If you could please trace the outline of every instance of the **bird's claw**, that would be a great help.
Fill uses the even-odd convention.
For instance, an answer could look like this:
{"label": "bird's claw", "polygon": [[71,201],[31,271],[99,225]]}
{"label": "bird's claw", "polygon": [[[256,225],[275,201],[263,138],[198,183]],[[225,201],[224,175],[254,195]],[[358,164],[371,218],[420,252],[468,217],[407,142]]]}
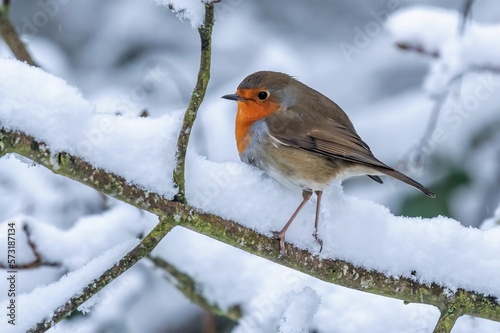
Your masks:
{"label": "bird's claw", "polygon": [[285,233],[274,231],[272,233],[275,238],[279,239],[280,249],[280,257],[284,256],[286,252],[285,245]]}
{"label": "bird's claw", "polygon": [[318,243],[320,247],[319,253],[321,253],[323,248],[323,240],[318,236],[317,231],[314,231],[313,234],[314,240],[315,238],[316,243]]}

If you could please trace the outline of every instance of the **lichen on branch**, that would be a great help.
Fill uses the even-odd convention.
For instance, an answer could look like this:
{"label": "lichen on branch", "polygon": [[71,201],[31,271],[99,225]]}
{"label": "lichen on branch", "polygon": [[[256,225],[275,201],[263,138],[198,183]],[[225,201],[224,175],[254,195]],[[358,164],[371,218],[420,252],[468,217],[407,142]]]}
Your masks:
{"label": "lichen on branch", "polygon": [[94,280],[79,294],[75,295],[55,311],[51,318],[47,318],[28,331],[30,333],[37,333],[44,332],[69,315],[81,305],[140,260],[149,254],[175,225],[170,221],[174,218],[170,215],[164,217],[160,217],[160,221],[150,233],[133,249],[128,253],[118,262],[106,271],[98,278]]}
{"label": "lichen on branch", "polygon": [[[419,303],[437,306],[443,314],[454,312],[457,317],[466,314],[500,322],[500,302],[496,298],[461,289],[451,293],[447,288],[434,284],[421,283],[413,279],[402,277],[391,277],[375,271],[371,271],[342,260],[325,259],[289,244],[287,248],[287,255],[281,258],[278,257],[279,247],[275,240],[236,223],[211,214],[200,212],[185,203],[167,200],[158,194],[147,192],[118,176],[94,167],[86,161],[66,153],[53,154],[44,144],[23,133],[1,129],[0,134],[0,145],[5,153],[16,153],[26,157],[46,167],[55,173],[64,175],[120,200],[155,214],[173,225],[179,225],[253,254],[327,282],[353,289],[402,300],[409,303]],[[450,319],[445,317],[440,325],[449,326]],[[54,161],[59,161],[53,166]]]}
{"label": "lichen on branch", "polygon": [[175,197],[176,201],[186,202],[185,191],[185,162],[188,145],[193,125],[197,115],[198,110],[204,98],[210,77],[211,51],[211,39],[214,22],[214,4],[211,2],[205,4],[205,12],[204,23],[198,29],[201,42],[201,50],[199,71],[196,85],[192,93],[190,101],[184,117],[183,124],[178,139],[176,157],[177,163],[173,173],[173,178],[178,192]]}
{"label": "lichen on branch", "polygon": [[[345,261],[322,258],[305,250],[289,245],[287,256],[278,257],[279,247],[275,240],[236,223],[211,214],[200,212],[187,204],[185,196],[185,183],[184,174],[186,153],[191,132],[198,110],[204,98],[210,75],[211,49],[211,37],[214,20],[213,2],[205,4],[205,20],[199,31],[201,42],[201,55],[198,79],[185,115],[177,146],[177,164],[173,176],[178,189],[176,200],[170,201],[158,194],[148,192],[121,177],[93,166],[85,160],[64,152],[53,153],[46,145],[25,133],[0,128],[0,156],[10,153],[16,153],[44,166],[53,172],[65,176],[132,205],[158,215],[160,223],[128,254],[85,288],[79,295],[75,295],[57,310],[52,317],[45,320],[34,327],[30,332],[43,332],[70,314],[78,307],[137,262],[149,254],[172,228],[179,225],[276,263],[299,271],[327,282],[357,290],[402,300],[406,302],[428,304],[438,307],[442,314],[434,332],[450,332],[457,318],[465,314],[500,321],[500,304],[498,299],[462,289],[452,292],[436,284],[423,284],[412,278],[387,276],[380,272],[368,270]],[[181,290],[192,299],[213,311],[218,311],[216,307],[198,294],[194,281],[158,257],[150,257],[156,266],[178,277],[183,282]],[[240,316],[239,308],[219,312],[235,320]]]}

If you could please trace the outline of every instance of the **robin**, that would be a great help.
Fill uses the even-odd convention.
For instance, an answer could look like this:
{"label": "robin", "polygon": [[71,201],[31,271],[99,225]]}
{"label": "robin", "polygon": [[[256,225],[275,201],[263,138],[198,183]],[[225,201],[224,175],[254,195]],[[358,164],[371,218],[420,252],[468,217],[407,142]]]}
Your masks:
{"label": "robin", "polygon": [[274,234],[279,240],[281,256],[285,253],[285,233],[295,218],[314,193],[317,197],[314,231],[313,236],[322,248],[322,242],[318,235],[318,223],[323,190],[335,179],[342,180],[353,176],[366,175],[378,183],[383,183],[379,175],[387,175],[413,186],[430,197],[435,197],[434,193],[416,181],[380,161],[374,156],[369,147],[359,136],[346,113],[334,102],[319,92],[284,73],[268,71],[259,71],[248,76],[240,83],[235,94],[225,95],[221,98],[237,101],[237,110],[235,132],[238,152],[242,161],[255,166],[264,171],[273,178],[289,188],[302,191],[302,201],[282,229]]}

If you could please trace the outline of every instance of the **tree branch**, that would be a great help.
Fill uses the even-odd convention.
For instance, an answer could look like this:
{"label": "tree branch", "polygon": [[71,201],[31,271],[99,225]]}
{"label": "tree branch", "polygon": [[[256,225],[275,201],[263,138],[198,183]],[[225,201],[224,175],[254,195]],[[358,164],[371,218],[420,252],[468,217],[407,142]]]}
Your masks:
{"label": "tree branch", "polygon": [[[442,108],[448,97],[453,87],[457,87],[459,92],[462,79],[467,73],[478,72],[485,72],[500,73],[500,67],[485,63],[487,64],[470,64],[462,71],[458,73],[448,81],[448,89],[445,89],[436,96],[434,96],[434,103],[430,117],[425,131],[418,143],[406,153],[399,163],[401,170],[418,169],[422,168],[425,163],[426,155],[425,151],[429,144],[436,129]],[[396,47],[406,51],[411,51],[434,58],[441,58],[440,51],[426,49],[424,45],[414,43],[406,41],[396,41]],[[461,20],[456,32],[462,39],[465,34],[467,23],[471,19],[474,0],[465,0],[462,12]]]}
{"label": "tree branch", "polygon": [[31,232],[27,224],[23,225],[23,230],[26,235],[26,239],[28,240],[28,245],[35,256],[35,260],[27,264],[23,265],[18,265],[14,266],[14,269],[31,269],[36,268],[41,266],[60,267],[62,264],[55,262],[51,262],[44,260],[38,249],[36,245],[31,238]]}
{"label": "tree branch", "polygon": [[439,51],[427,49],[424,45],[420,44],[412,43],[404,41],[396,41],[395,44],[396,47],[404,51],[410,51],[418,53],[433,58],[438,58],[441,56],[440,55]]}
{"label": "tree branch", "polygon": [[171,229],[176,224],[172,222],[173,218],[171,214],[160,218],[159,222],[151,232],[133,249],[117,263],[107,270],[97,279],[92,281],[88,286],[84,288],[81,294],[75,295],[54,312],[53,316],[44,320],[36,325],[27,332],[32,333],[39,333],[44,332],[69,315],[81,305],[140,260],[151,252]]}
{"label": "tree branch", "polygon": [[222,309],[216,304],[214,304],[205,298],[200,292],[197,287],[197,283],[188,275],[180,271],[173,265],[159,257],[149,255],[148,257],[155,266],[165,272],[164,277],[168,280],[190,300],[202,308],[214,314],[224,316],[235,321],[239,320],[241,317],[241,308],[238,306],[234,306],[227,309]]}
{"label": "tree branch", "polygon": [[[241,308],[238,306],[233,306],[227,309],[224,309],[206,299],[201,293],[196,282],[188,275],[182,272],[173,265],[159,257],[148,254],[147,257],[156,267],[164,272],[163,277],[174,285],[187,298],[197,305],[213,314],[224,316],[236,322],[241,316]],[[24,224],[22,229],[26,235],[28,244],[36,259],[26,264],[18,264],[8,267],[0,263],[0,269],[12,269],[17,270],[38,268],[42,266],[61,267],[60,263],[46,261],[38,250],[36,245],[31,238],[31,233],[28,225]],[[63,307],[68,310],[64,311],[67,313],[73,312],[81,303],[72,301],[68,301]],[[109,283],[115,278],[104,275],[92,282],[92,284],[99,283],[102,279],[110,278]],[[100,290],[89,290],[89,296],[91,297]],[[60,314],[64,319],[64,312]],[[134,264],[130,260],[129,263]],[[44,323],[44,328],[47,328]]]}
{"label": "tree branch", "polygon": [[445,308],[445,309],[441,311],[440,316],[437,323],[435,328],[432,333],[447,333],[451,332],[452,329],[457,320],[461,315],[448,308]]}
{"label": "tree branch", "polygon": [[[431,49],[426,45],[410,40],[395,40],[395,46],[401,50],[413,52],[436,59],[441,57],[440,50]],[[474,4],[475,0],[465,0],[461,14],[461,18],[456,31],[457,35],[462,37],[465,35],[468,22],[471,20],[472,12],[472,8]],[[500,67],[497,65],[477,63],[471,63],[468,67],[463,69],[462,75],[463,75],[469,72],[487,72],[500,73]],[[485,47],[489,47],[489,45],[485,45]]]}
{"label": "tree branch", "polygon": [[[8,268],[11,269],[15,269],[19,270],[24,269],[31,269],[41,267],[41,266],[60,267],[61,265],[60,263],[47,261],[42,257],[37,248],[36,244],[32,241],[31,237],[31,233],[29,229],[28,225],[24,224],[23,230],[27,238],[27,242],[35,257],[35,260],[29,263],[25,264],[17,264],[14,266]],[[0,269],[7,269],[6,265],[0,264]]]}
{"label": "tree branch", "polygon": [[178,138],[176,155],[177,163],[173,175],[174,182],[178,188],[178,192],[175,198],[178,201],[186,203],[185,192],[185,177],[184,175],[186,154],[192,127],[196,118],[199,107],[204,99],[210,76],[211,50],[211,38],[214,21],[214,7],[213,3],[205,3],[205,10],[204,24],[198,28],[201,41],[201,49],[200,64],[196,86],[193,91],[190,102],[185,114],[182,127]]}
{"label": "tree branch", "polygon": [[[83,290],[81,295],[75,295],[49,318],[35,326],[30,332],[43,332],[68,315],[84,302],[150,252],[173,227],[179,225],[208,236],[245,251],[325,281],[353,289],[403,300],[407,302],[430,304],[438,307],[442,314],[436,328],[440,332],[449,332],[456,319],[464,314],[500,321],[500,302],[495,298],[486,296],[470,291],[460,289],[452,293],[444,287],[434,284],[426,285],[406,277],[388,277],[382,273],[355,266],[345,261],[325,259],[289,244],[287,256],[278,257],[279,247],[276,241],[231,221],[211,214],[198,212],[186,203],[184,171],[186,152],[190,134],[197,111],[204,97],[209,78],[211,33],[214,21],[213,12],[213,3],[205,3],[205,21],[199,32],[202,40],[200,66],[197,84],[193,92],[184,120],[177,147],[177,165],[173,176],[179,191],[175,201],[170,201],[155,193],[146,192],[138,186],[133,185],[121,177],[94,167],[82,159],[64,152],[52,153],[45,144],[24,133],[0,128],[0,156],[10,153],[15,153],[28,158],[44,166],[55,173],[63,175],[139,208],[153,213],[159,216],[160,222],[138,245],[116,264]],[[152,258],[157,265],[174,275],[188,294],[196,289],[194,281],[158,258]],[[192,293],[192,297],[212,310],[214,306],[200,296]],[[238,317],[238,312],[221,311],[223,315]]]}
{"label": "tree branch", "polygon": [[[396,41],[395,46],[401,50],[413,52],[434,58],[440,58],[441,56],[440,52],[438,51],[426,49],[423,45],[411,43],[403,41]],[[465,68],[463,73],[476,72],[485,72],[500,73],[500,67],[489,64],[473,64],[466,68]]]}
{"label": "tree branch", "polygon": [[439,94],[433,98],[434,102],[428,122],[424,133],[417,144],[410,149],[408,151],[399,162],[399,168],[402,170],[419,169],[424,167],[427,155],[426,150],[430,143],[434,132],[437,126],[440,114],[443,106],[451,92],[453,86],[456,82],[460,82],[464,74],[460,74],[449,81],[450,88],[444,90]]}
{"label": "tree branch", "polygon": [[27,50],[24,44],[21,40],[10,20],[8,17],[10,6],[10,2],[4,2],[4,4],[0,11],[0,33],[3,39],[14,55],[18,60],[23,61],[33,66],[38,66],[36,64]]}
{"label": "tree branch", "polygon": [[462,20],[459,29],[459,33],[463,36],[465,32],[466,24],[467,26],[467,21],[471,19],[472,15],[472,9],[474,2],[474,0],[465,0],[462,13]]}
{"label": "tree branch", "polygon": [[[370,271],[342,260],[322,259],[316,255],[288,244],[286,256],[278,258],[279,247],[276,241],[231,221],[211,214],[199,212],[184,203],[167,200],[158,194],[147,192],[136,186],[132,185],[123,178],[94,167],[85,161],[63,152],[54,154],[42,143],[23,133],[1,129],[0,134],[0,155],[8,153],[16,153],[26,157],[46,167],[55,173],[61,174],[132,205],[167,219],[171,226],[180,225],[245,251],[325,281],[349,288],[398,299],[412,303],[422,303],[436,306],[441,309],[453,302],[460,313],[500,321],[500,304],[497,299],[470,291],[460,289],[451,294],[446,288],[435,284],[423,284],[406,277],[389,277],[380,272]],[[169,218],[175,215],[175,219]]]}

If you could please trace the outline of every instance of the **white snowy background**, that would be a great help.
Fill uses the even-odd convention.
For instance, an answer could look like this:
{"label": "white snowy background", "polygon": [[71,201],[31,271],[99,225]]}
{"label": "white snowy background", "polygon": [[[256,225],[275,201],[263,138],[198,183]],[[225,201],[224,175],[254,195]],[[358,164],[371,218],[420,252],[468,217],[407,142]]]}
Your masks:
{"label": "white snowy background", "polygon": [[[262,68],[287,72],[335,100],[350,116],[359,133],[380,159],[395,167],[423,135],[434,102],[432,96],[446,89],[448,80],[467,68],[482,65],[500,68],[500,13],[495,11],[495,0],[476,1],[471,22],[462,36],[457,35],[461,2],[453,1],[424,1],[322,1],[308,2],[223,0],[216,8],[211,81],[194,129],[187,161],[187,196],[197,208],[235,220],[266,234],[281,227],[301,198],[238,159],[234,139],[235,105],[219,97],[232,92],[245,76]],[[14,60],[4,43],[0,43],[0,126],[24,131],[45,142],[53,151],[67,151],[169,198],[175,194],[171,177],[177,132],[197,74],[200,42],[195,28],[202,14],[197,1],[169,1],[192,9],[180,13],[182,21],[155,1],[17,1],[12,4],[11,18],[27,42],[28,48],[43,70],[32,68]],[[393,275],[409,276],[416,270],[419,281],[441,283],[452,290],[461,287],[500,297],[498,274],[500,270],[500,130],[500,77],[488,72],[467,74],[445,104],[436,129],[440,132],[425,149],[426,165],[406,171],[436,192],[438,197],[432,201],[405,185],[386,179],[382,186],[365,177],[331,186],[324,198],[319,232],[325,243],[322,256],[342,259]],[[9,222],[17,222],[19,264],[35,260],[22,229],[25,225],[42,258],[59,266],[22,271],[18,276],[18,326],[9,326],[2,311],[0,332],[25,332],[124,255],[157,222],[156,217],[102,195],[82,185],[56,175],[21,158],[10,156],[0,159],[0,251],[6,254],[6,229]],[[197,280],[201,294],[223,308],[241,304],[244,316],[232,332],[432,332],[439,311],[433,307],[402,302],[334,286],[279,266],[181,228],[174,229],[154,251]],[[80,308],[81,314],[58,324],[52,332],[201,332],[207,316],[174,288],[150,263],[143,260]],[[309,203],[288,232],[287,240],[303,248],[317,251],[311,235],[315,204]],[[463,316],[452,332],[500,332],[500,323]],[[442,58],[434,59],[394,48],[396,40],[437,52]],[[7,295],[2,286],[0,308],[5,312]],[[431,219],[400,217],[422,214]],[[145,108],[152,117],[138,118]]]}

